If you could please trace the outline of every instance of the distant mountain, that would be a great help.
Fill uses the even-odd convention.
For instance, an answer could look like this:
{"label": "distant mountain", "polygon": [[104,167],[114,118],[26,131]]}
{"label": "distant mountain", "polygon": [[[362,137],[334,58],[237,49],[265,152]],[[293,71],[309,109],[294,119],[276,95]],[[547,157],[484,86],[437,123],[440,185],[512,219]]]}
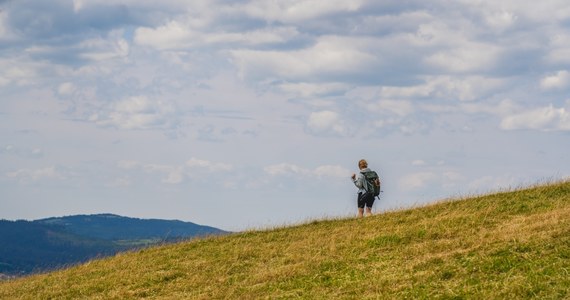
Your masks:
{"label": "distant mountain", "polygon": [[41,224],[27,221],[10,221],[0,220],[0,227],[0,273],[11,275],[21,275],[39,271],[49,270],[68,265],[85,261],[91,258],[111,255],[128,248],[109,241],[98,240],[83,237],[67,232],[63,226]]}
{"label": "distant mountain", "polygon": [[14,221],[0,220],[0,277],[30,274],[30,273],[47,271],[83,262],[93,258],[112,255],[119,252],[155,244],[208,235],[215,235],[228,233],[219,229],[176,220],[138,219],[109,214],[100,214],[96,215],[81,215],[50,218],[32,221]]}
{"label": "distant mountain", "polygon": [[97,214],[95,215],[80,215],[61,217],[56,217],[32,221],[35,223],[51,225],[61,225],[70,232],[81,236],[98,239],[115,241],[122,240],[157,239],[163,240],[176,239],[199,236],[221,234],[226,232],[213,227],[198,225],[194,223],[175,220],[147,219],[142,219],[126,217],[112,214]]}

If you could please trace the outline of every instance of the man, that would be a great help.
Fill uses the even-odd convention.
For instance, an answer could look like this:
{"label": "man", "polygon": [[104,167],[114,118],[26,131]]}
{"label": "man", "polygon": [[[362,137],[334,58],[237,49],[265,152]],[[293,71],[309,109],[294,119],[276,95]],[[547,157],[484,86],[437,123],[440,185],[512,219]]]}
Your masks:
{"label": "man", "polygon": [[357,208],[358,206],[358,217],[364,217],[364,208],[366,205],[366,212],[368,216],[372,215],[372,208],[375,198],[374,192],[374,188],[373,184],[380,185],[380,182],[377,176],[374,182],[368,182],[366,178],[365,174],[375,173],[368,168],[367,160],[361,159],[358,164],[360,171],[358,177],[353,173],[351,177],[355,185],[358,189]]}

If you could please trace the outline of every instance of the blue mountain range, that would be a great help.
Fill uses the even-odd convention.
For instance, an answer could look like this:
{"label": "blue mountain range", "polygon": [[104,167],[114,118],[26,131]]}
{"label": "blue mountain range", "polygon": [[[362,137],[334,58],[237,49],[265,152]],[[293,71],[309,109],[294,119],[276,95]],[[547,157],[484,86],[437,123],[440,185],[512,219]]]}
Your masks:
{"label": "blue mountain range", "polygon": [[94,258],[109,256],[120,252],[162,243],[166,243],[203,236],[225,234],[230,233],[217,228],[177,220],[143,219],[133,218],[110,214],[98,214],[94,215],[79,215],[49,218],[31,221],[20,220],[16,221],[0,220],[0,278],[12,277],[48,271],[84,262]]}

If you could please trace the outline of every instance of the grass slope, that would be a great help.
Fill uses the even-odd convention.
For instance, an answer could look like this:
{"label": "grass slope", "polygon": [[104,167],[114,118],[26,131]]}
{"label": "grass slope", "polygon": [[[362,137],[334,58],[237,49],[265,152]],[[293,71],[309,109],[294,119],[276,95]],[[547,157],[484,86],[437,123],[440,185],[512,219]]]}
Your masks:
{"label": "grass slope", "polygon": [[570,181],[455,201],[445,202],[415,209],[385,213],[363,219],[323,220],[292,227],[242,233],[202,239],[122,254],[53,273],[42,274],[0,283],[0,299],[72,299],[79,298],[124,299],[132,298],[197,299],[227,298],[236,299],[269,298],[345,299],[386,298],[500,299],[508,298],[569,299],[570,291]]}

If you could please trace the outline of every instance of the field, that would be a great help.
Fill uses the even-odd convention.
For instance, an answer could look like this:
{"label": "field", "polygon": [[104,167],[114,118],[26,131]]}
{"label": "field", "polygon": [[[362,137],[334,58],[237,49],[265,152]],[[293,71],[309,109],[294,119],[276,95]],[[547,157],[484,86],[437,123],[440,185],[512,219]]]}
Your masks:
{"label": "field", "polygon": [[362,219],[344,219],[318,220],[295,226],[246,232],[200,239],[125,253],[55,272],[30,276],[0,283],[0,299],[141,299],[289,299],[293,298],[316,299],[507,299],[570,299],[570,181],[566,181],[476,197],[449,200],[419,208],[384,213]]}

